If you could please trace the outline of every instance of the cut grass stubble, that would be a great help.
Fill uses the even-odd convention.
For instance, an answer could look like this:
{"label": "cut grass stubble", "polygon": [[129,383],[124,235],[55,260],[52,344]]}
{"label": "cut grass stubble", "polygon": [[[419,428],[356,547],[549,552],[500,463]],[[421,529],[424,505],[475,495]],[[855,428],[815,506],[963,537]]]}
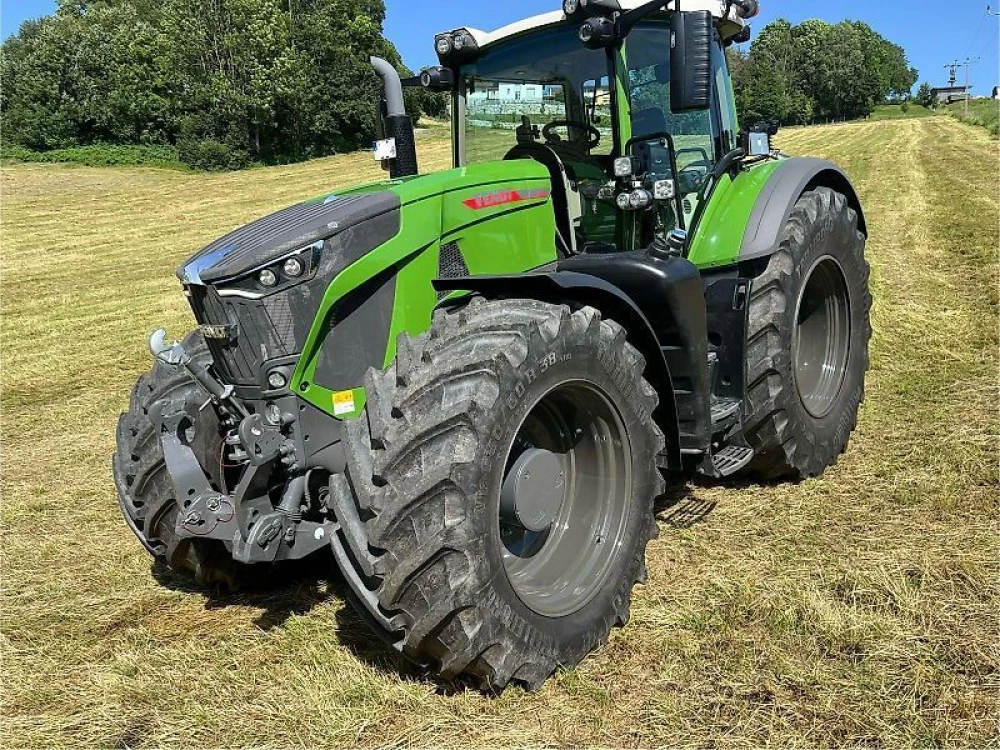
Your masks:
{"label": "cut grass stubble", "polygon": [[[19,165],[3,169],[2,572],[2,745],[240,746],[431,744],[435,746],[757,744],[829,745],[847,743],[984,745],[994,741],[997,676],[997,316],[998,174],[995,147],[985,132],[942,117],[800,129],[779,135],[783,150],[840,162],[855,180],[867,210],[875,301],[872,367],[859,429],[846,456],[822,478],[797,485],[716,487],[677,485],[659,505],[661,536],[649,547],[649,581],[635,592],[631,623],[577,669],[561,673],[535,695],[511,689],[498,698],[441,690],[382,646],[351,612],[336,574],[296,582],[281,590],[227,598],[211,598],[166,573],[151,574],[149,560],[119,518],[109,467],[115,422],[136,377],[149,365],[142,337],[161,323],[177,335],[193,324],[172,272],[188,253],[233,227],[304,197],[383,176],[366,154],[236,174],[206,175],[139,169],[72,169],[51,165]],[[448,141],[433,136],[420,142],[423,170],[447,167]]]}

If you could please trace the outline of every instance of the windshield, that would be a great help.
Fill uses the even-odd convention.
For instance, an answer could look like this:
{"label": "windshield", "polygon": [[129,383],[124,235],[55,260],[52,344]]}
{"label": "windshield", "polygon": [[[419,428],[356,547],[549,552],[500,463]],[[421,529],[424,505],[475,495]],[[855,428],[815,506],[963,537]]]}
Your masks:
{"label": "windshield", "polygon": [[614,145],[611,110],[612,94],[609,76],[611,65],[605,50],[588,50],[580,43],[577,26],[562,24],[507,41],[487,50],[475,63],[461,67],[461,82],[466,104],[464,143],[466,163],[500,160],[518,143],[531,142],[554,144],[587,156],[611,155]]}

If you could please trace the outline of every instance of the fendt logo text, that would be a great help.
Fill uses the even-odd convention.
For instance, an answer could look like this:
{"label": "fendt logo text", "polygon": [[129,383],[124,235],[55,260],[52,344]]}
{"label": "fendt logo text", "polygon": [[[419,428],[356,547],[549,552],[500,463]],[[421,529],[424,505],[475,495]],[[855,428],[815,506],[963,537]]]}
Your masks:
{"label": "fendt logo text", "polygon": [[516,190],[500,190],[474,196],[463,201],[465,205],[474,210],[479,210],[524,201],[548,198],[550,191],[546,189],[538,189]]}

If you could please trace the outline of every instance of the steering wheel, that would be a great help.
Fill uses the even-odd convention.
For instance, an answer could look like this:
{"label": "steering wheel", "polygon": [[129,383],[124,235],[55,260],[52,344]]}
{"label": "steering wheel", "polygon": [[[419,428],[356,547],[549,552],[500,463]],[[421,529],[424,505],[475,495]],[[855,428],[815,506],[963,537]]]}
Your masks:
{"label": "steering wheel", "polygon": [[558,127],[571,127],[587,131],[592,138],[584,144],[587,149],[593,149],[600,143],[601,137],[600,131],[593,125],[586,122],[571,120],[555,120],[545,125],[542,130],[542,135],[546,142],[558,142],[562,140],[560,136],[552,131]]}

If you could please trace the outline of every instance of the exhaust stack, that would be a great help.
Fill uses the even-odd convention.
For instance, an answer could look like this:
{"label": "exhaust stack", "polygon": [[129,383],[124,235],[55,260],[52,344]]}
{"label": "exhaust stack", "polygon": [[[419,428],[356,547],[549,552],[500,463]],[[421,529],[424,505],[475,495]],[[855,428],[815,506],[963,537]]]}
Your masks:
{"label": "exhaust stack", "polygon": [[384,98],[386,106],[386,115],[383,121],[385,138],[395,140],[395,157],[389,160],[390,177],[399,178],[418,174],[418,169],[413,125],[410,117],[406,114],[401,81],[398,73],[393,66],[384,59],[372,56],[370,60],[377,73],[382,77],[384,84]]}

